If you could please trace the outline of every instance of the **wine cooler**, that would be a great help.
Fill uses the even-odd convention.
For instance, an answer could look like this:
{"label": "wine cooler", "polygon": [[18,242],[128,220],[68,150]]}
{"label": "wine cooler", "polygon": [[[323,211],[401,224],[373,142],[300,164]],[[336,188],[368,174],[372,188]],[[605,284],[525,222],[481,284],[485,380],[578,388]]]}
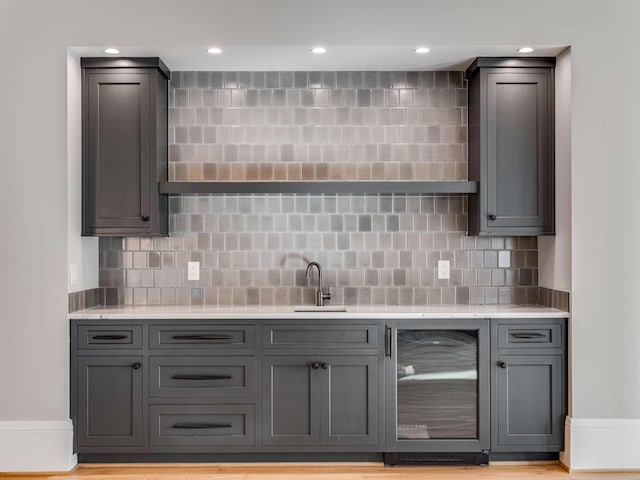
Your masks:
{"label": "wine cooler", "polygon": [[489,448],[489,379],[488,374],[489,360],[488,319],[425,320],[416,321],[401,321],[387,325],[386,365],[387,417],[387,451],[392,452],[481,452]]}

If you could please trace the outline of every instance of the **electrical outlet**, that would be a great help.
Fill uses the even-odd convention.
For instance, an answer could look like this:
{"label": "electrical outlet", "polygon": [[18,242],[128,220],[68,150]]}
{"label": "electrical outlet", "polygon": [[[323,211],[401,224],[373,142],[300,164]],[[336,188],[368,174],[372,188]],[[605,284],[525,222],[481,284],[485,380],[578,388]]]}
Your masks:
{"label": "electrical outlet", "polygon": [[77,264],[71,264],[69,267],[69,285],[72,286],[77,286],[79,282],[79,265]]}
{"label": "electrical outlet", "polygon": [[450,262],[446,260],[439,260],[438,263],[438,279],[449,279],[450,277]]}
{"label": "electrical outlet", "polygon": [[200,278],[200,263],[198,262],[190,262],[192,261],[188,262],[188,280],[199,280]]}

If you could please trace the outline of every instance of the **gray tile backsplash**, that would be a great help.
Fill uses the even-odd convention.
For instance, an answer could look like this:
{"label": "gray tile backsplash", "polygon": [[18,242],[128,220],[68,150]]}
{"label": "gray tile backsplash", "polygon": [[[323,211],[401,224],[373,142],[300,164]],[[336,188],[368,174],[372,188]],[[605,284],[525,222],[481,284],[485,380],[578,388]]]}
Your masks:
{"label": "gray tile backsplash", "polygon": [[[331,288],[334,303],[386,305],[538,303],[537,239],[533,237],[466,237],[467,200],[462,196],[360,195],[269,195],[237,196],[173,196],[170,201],[170,238],[100,238],[100,286],[118,288],[121,302],[127,304],[166,304],[269,305],[313,303],[313,284],[304,277],[307,262],[317,261],[324,267],[326,282]],[[437,280],[437,262],[442,259],[451,261],[450,280]],[[197,261],[201,263],[200,281],[187,281],[187,261]]]}
{"label": "gray tile backsplash", "polygon": [[[120,304],[292,305],[313,302],[313,284],[304,277],[307,262],[318,261],[323,266],[334,303],[373,305],[475,304],[538,304],[537,238],[533,237],[466,237],[467,201],[464,196],[376,195],[236,195],[171,197],[170,202],[170,238],[100,238],[100,286],[116,290]],[[460,72],[173,72],[170,91],[169,132],[169,179],[186,181],[299,180],[466,180],[467,172],[466,88]],[[437,260],[451,261],[451,279],[437,280]],[[201,262],[200,281],[187,281],[187,261]]]}
{"label": "gray tile backsplash", "polygon": [[93,307],[117,305],[119,302],[119,292],[117,288],[109,288],[100,287],[91,289],[69,293],[68,296],[68,313],[73,313],[77,311]]}
{"label": "gray tile backsplash", "polygon": [[170,88],[169,134],[170,152],[169,179],[183,181],[222,180],[463,180],[467,178],[467,99],[461,72],[173,72]]}
{"label": "gray tile backsplash", "polygon": [[558,309],[566,311],[570,311],[570,293],[568,292],[540,287],[539,290],[539,303],[540,305]]}

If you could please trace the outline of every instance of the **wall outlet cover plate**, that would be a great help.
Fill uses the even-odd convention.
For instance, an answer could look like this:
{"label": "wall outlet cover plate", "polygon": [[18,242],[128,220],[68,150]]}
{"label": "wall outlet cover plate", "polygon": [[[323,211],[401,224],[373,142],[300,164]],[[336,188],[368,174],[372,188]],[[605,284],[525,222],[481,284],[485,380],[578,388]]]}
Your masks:
{"label": "wall outlet cover plate", "polygon": [[447,260],[439,260],[438,263],[438,279],[449,279],[450,277],[450,262]]}
{"label": "wall outlet cover plate", "polygon": [[190,262],[192,261],[188,262],[188,280],[199,280],[200,278],[200,262]]}

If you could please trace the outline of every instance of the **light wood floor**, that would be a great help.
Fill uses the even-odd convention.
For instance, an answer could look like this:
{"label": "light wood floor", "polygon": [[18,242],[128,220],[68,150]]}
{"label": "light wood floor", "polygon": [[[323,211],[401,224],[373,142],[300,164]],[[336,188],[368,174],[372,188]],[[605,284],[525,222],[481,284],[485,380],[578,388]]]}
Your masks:
{"label": "light wood floor", "polygon": [[49,479],[54,480],[383,480],[475,480],[566,480],[579,479],[602,480],[640,480],[640,473],[583,473],[569,474],[557,464],[528,466],[494,465],[487,467],[388,467],[378,464],[217,464],[198,465],[129,465],[82,465],[70,474],[53,476],[49,475],[16,475],[0,474],[0,479],[33,480]]}

